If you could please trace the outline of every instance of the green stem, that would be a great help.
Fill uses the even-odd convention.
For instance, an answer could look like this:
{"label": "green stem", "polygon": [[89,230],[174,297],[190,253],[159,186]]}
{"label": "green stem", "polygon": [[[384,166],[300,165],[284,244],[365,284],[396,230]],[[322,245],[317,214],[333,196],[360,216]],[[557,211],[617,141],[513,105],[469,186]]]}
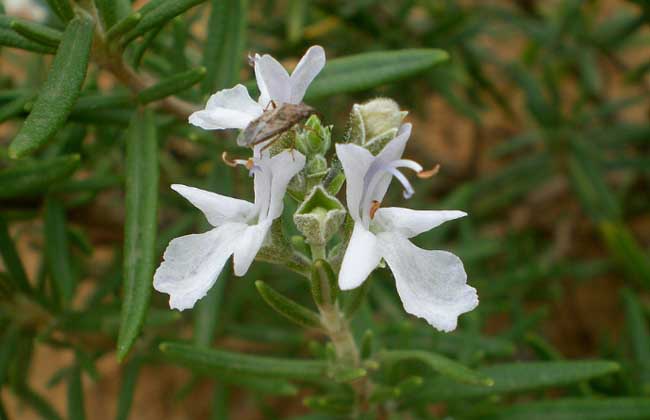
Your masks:
{"label": "green stem", "polygon": [[[135,95],[144,90],[158,83],[153,77],[136,73],[132,68],[127,65],[123,58],[124,51],[115,45],[107,42],[105,34],[101,24],[96,24],[97,36],[95,38],[95,48],[93,48],[93,59],[100,67],[110,72]],[[195,105],[180,99],[173,96],[169,96],[158,101],[158,102],[163,109],[169,113],[175,115],[182,120],[187,120],[190,114],[200,109]],[[100,22],[96,9],[89,6],[87,13],[90,13],[96,22]]]}
{"label": "green stem", "polygon": [[347,367],[355,368],[360,366],[360,358],[357,346],[346,319],[344,318],[343,313],[339,310],[338,305],[326,305],[318,306],[321,317],[322,324],[334,347],[338,361]]}
{"label": "green stem", "polygon": [[[352,333],[347,319],[339,307],[338,301],[332,302],[329,298],[315,303],[319,311],[322,325],[334,348],[337,366],[343,369],[354,369],[362,367],[362,362],[357,344]],[[357,418],[361,412],[365,411],[367,404],[367,400],[370,384],[365,376],[351,383],[355,391],[356,406],[352,418]],[[326,258],[326,250],[324,245],[319,246],[312,245],[311,248],[313,262]],[[329,285],[317,285],[317,287],[325,291],[329,289]],[[322,279],[317,276],[311,281],[321,281]]]}
{"label": "green stem", "polygon": [[310,245],[312,257],[312,261],[318,261],[316,260],[321,259],[325,260],[326,258],[326,250],[324,245]]}

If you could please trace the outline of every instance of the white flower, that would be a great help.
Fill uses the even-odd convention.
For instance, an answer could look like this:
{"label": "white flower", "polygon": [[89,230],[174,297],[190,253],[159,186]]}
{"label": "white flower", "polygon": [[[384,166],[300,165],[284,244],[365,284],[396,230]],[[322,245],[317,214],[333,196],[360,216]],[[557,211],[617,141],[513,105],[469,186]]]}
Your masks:
{"label": "white flower", "polygon": [[[255,158],[247,165],[254,174],[255,199],[253,203],[182,185],[171,185],[173,189],[202,211],[214,229],[201,234],[193,234],[177,238],[171,241],[164,254],[164,260],[156,271],[154,277],[154,289],[170,295],[170,308],[182,310],[193,307],[197,300],[203,297],[214,284],[228,259],[233,254],[234,271],[237,276],[243,276],[248,270],[265,239],[273,221],[282,215],[284,197],[288,183],[305,166],[305,157],[297,151],[284,151],[272,157],[257,148]],[[237,161],[242,165],[248,162]]]}
{"label": "white flower", "polygon": [[207,130],[222,129],[245,129],[249,123],[261,116],[264,111],[268,109],[272,100],[278,106],[284,103],[297,104],[301,103],[308,87],[324,66],[326,61],[324,49],[319,46],[311,46],[301,59],[291,75],[287,72],[279,62],[269,55],[254,55],[254,67],[256,79],[260,93],[259,101],[255,102],[250,96],[247,89],[243,85],[239,84],[230,89],[221,90],[209,98],[205,109],[193,113],[189,118],[189,122],[194,125]]}
{"label": "white flower", "polygon": [[458,316],[475,308],[479,304],[476,290],[466,284],[467,277],[460,259],[451,252],[419,249],[408,239],[438,226],[444,222],[465,216],[463,211],[429,211],[379,207],[393,177],[403,185],[406,199],[414,193],[408,179],[397,169],[408,168],[421,174],[422,168],[418,163],[401,158],[411,131],[411,124],[403,124],[397,135],[375,158],[367,149],[354,144],[336,144],[336,151],[346,175],[346,192],[348,209],[355,224],[339,273],[339,286],[343,291],[359,287],[384,258],[394,275],[397,289],[406,311],[424,319],[432,326],[445,332],[456,329]]}

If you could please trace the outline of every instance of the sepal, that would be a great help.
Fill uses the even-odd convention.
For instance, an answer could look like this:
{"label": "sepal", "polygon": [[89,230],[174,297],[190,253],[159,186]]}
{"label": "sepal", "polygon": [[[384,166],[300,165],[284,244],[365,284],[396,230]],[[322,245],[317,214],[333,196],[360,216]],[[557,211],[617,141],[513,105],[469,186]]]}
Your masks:
{"label": "sepal", "polygon": [[407,114],[407,111],[400,111],[398,104],[393,100],[388,98],[377,98],[362,104],[355,104],[352,109],[350,119],[347,135],[347,142],[357,144],[365,147],[374,154],[379,153],[384,146],[396,136],[398,130]]}
{"label": "sepal", "polygon": [[345,219],[346,212],[344,207],[337,198],[329,194],[324,190],[322,186],[316,186],[307,197],[294,214],[294,222],[301,233],[306,237],[307,241],[310,245],[324,245],[338,230],[343,223]]}

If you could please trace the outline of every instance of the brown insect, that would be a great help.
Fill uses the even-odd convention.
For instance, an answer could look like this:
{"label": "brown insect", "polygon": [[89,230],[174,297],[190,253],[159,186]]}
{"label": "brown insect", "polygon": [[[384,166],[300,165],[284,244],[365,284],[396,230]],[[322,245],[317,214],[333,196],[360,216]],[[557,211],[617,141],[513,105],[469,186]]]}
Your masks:
{"label": "brown insect", "polygon": [[[251,122],[243,131],[239,136],[237,140],[238,145],[246,147],[252,147],[258,144],[273,138],[287,131],[297,124],[316,113],[315,109],[303,103],[297,104],[292,104],[286,103],[276,107],[274,102],[271,102],[272,109],[266,111],[259,117]],[[276,139],[270,142],[266,147],[275,142]]]}

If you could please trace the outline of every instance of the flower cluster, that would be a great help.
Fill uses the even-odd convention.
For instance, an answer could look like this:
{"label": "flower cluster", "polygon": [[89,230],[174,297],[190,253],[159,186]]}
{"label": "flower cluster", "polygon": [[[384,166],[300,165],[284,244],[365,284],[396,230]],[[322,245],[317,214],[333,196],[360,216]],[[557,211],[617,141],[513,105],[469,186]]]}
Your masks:
{"label": "flower cluster", "polygon": [[[243,277],[261,249],[277,247],[271,234],[272,224],[282,215],[284,198],[287,193],[302,202],[294,215],[294,221],[313,250],[322,250],[312,258],[327,258],[339,269],[338,284],[341,291],[359,287],[384,260],[394,275],[397,290],[406,311],[423,319],[439,330],[450,331],[456,328],[458,316],[475,308],[478,303],[476,291],[467,284],[467,277],[460,259],[448,251],[426,250],[416,246],[409,240],[444,223],[467,215],[461,211],[414,210],[396,207],[380,207],[393,178],[401,184],[406,199],[415,192],[402,170],[409,169],[424,177],[432,175],[434,171],[426,171],[415,161],[401,158],[412,130],[410,123],[402,123],[405,115],[391,99],[377,99],[366,104],[354,106],[347,141],[335,144],[336,157],[341,164],[329,164],[325,157],[330,145],[331,129],[321,126],[319,118],[313,115],[301,128],[299,124],[279,137],[289,137],[291,145],[279,152],[268,147],[277,137],[253,147],[253,156],[247,160],[236,160],[229,163],[245,166],[253,177],[255,198],[253,203],[182,185],[172,185],[173,189],[201,210],[214,228],[204,233],[185,236],[172,240],[154,277],[154,289],[170,295],[170,307],[181,310],[190,308],[208,292],[232,254],[235,275]],[[308,87],[325,65],[325,52],[320,46],[314,46],[308,50],[291,75],[272,57],[255,55],[252,60],[260,96],[255,102],[243,85],[217,92],[208,101],[205,109],[195,113],[189,118],[190,123],[204,129],[244,129],[272,107],[301,103]],[[323,250],[337,231],[342,231],[342,241],[328,254]],[[335,196],[345,179],[347,211]],[[353,229],[343,229],[346,216],[353,222]]]}

